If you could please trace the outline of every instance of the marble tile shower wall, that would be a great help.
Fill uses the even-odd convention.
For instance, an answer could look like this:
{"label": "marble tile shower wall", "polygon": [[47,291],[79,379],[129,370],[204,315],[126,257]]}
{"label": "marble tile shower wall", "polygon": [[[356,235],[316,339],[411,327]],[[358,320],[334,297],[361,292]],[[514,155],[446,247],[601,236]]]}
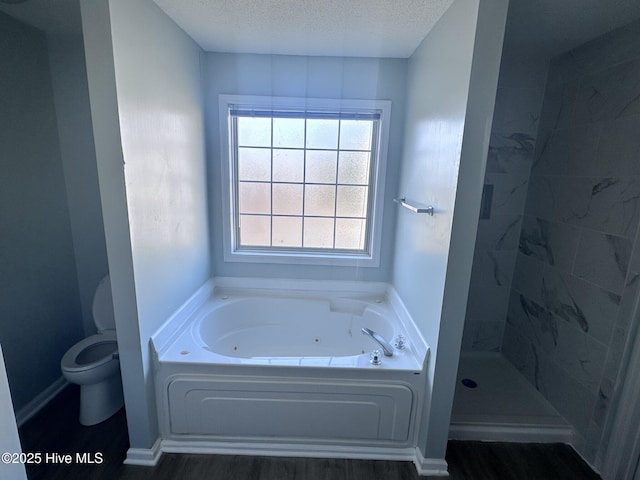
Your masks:
{"label": "marble tile shower wall", "polygon": [[596,462],[607,442],[602,434],[614,385],[634,311],[640,277],[640,251],[637,234],[640,217],[640,22],[636,22],[553,59],[551,63],[518,247],[502,347],[502,351],[574,426],[578,435],[576,445],[588,461]]}
{"label": "marble tile shower wall", "polygon": [[529,82],[510,81],[503,65],[497,94],[484,184],[493,188],[490,216],[479,220],[463,339],[462,350],[467,351],[499,351],[501,346],[519,237],[533,159],[539,118],[544,94],[544,83],[537,87]]}

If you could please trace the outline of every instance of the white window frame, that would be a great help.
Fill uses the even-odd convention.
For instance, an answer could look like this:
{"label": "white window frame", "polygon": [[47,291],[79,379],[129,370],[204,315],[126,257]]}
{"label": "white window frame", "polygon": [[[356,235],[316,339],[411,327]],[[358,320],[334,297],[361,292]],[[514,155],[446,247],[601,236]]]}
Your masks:
{"label": "white window frame", "polygon": [[[224,256],[224,261],[235,262],[321,265],[376,267],[380,266],[380,255],[388,145],[391,108],[391,101],[381,100],[324,99],[310,98],[233,95],[220,94],[219,99],[219,108],[223,206],[223,220],[222,225]],[[268,108],[306,111],[349,112],[359,111],[376,112],[380,114],[379,126],[376,139],[377,147],[371,159],[371,178],[370,182],[371,210],[367,219],[369,232],[365,253],[353,253],[341,251],[306,251],[300,248],[286,251],[278,251],[263,247],[254,249],[236,248],[235,202],[233,185],[236,185],[234,162],[233,142],[229,135],[232,130],[230,109]]]}

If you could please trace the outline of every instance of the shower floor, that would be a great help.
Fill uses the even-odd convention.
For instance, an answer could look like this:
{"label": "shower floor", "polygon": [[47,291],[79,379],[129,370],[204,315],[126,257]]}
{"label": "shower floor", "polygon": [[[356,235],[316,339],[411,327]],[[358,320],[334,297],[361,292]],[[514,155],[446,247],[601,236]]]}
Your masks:
{"label": "shower floor", "polygon": [[[449,435],[450,439],[525,442],[557,442],[568,443],[572,440],[573,428],[525,378],[500,353],[461,353]],[[462,384],[462,379],[470,379],[476,382],[477,388],[468,388]]]}

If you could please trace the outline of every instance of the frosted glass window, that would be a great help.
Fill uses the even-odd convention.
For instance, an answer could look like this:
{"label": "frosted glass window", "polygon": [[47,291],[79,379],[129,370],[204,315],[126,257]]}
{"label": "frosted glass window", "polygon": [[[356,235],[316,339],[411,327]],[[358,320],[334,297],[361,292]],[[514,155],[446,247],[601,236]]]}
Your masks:
{"label": "frosted glass window", "polygon": [[367,188],[358,186],[337,186],[337,198],[336,215],[340,217],[366,217],[367,201]]}
{"label": "frosted glass window", "polygon": [[304,148],[305,142],[305,119],[299,118],[273,118],[273,147]]}
{"label": "frosted glass window", "polygon": [[295,150],[273,149],[273,181],[278,182],[303,182],[304,176],[304,150]]}
{"label": "frosted glass window", "polygon": [[333,248],[334,226],[334,218],[304,218],[304,231],[303,246],[309,248]]}
{"label": "frosted glass window", "polygon": [[244,245],[251,246],[269,246],[271,241],[270,228],[270,217],[266,216],[244,215],[240,215],[240,229]]}
{"label": "frosted glass window", "polygon": [[346,150],[370,150],[373,131],[373,124],[371,121],[353,120],[342,120],[340,127],[340,148]]}
{"label": "frosted glass window", "polygon": [[339,158],[338,179],[338,183],[345,184],[352,184],[367,185],[369,180],[371,152],[340,152]]}
{"label": "frosted glass window", "polygon": [[249,148],[242,147],[238,149],[238,179],[241,181],[271,181],[271,152],[269,149]]}
{"label": "frosted glass window", "polygon": [[270,183],[240,182],[238,190],[239,192],[239,213],[269,214],[271,209],[270,201],[271,199],[271,187]]}
{"label": "frosted glass window", "polygon": [[303,205],[303,184],[279,184],[273,183],[273,215],[302,215]]}
{"label": "frosted glass window", "polygon": [[307,122],[306,147],[313,149],[337,149],[338,145],[338,134],[340,121],[336,119],[329,120],[323,119],[308,119]]}
{"label": "frosted glass window", "polygon": [[319,185],[307,185],[305,189],[304,206],[304,214],[311,216],[334,216],[335,206],[335,186]]}
{"label": "frosted glass window", "polygon": [[366,233],[366,220],[361,219],[337,218],[335,228],[335,248],[354,250],[364,249]]}
{"label": "frosted glass window", "polygon": [[271,118],[238,117],[237,122],[237,138],[238,146],[271,147]]}
{"label": "frosted glass window", "polygon": [[280,257],[291,252],[310,252],[314,255],[352,255],[356,258],[369,255],[372,247],[370,227],[373,210],[374,187],[370,183],[377,160],[377,138],[380,128],[380,110],[361,109],[350,111],[320,109],[316,111],[271,108],[229,106],[231,161],[232,235],[234,251],[240,250],[268,255],[270,249]]}
{"label": "frosted glass window", "polygon": [[273,233],[273,246],[280,247],[302,247],[302,217],[284,216],[283,217],[277,216],[272,219]]}
{"label": "frosted glass window", "polygon": [[307,150],[306,159],[305,181],[311,183],[336,183],[337,158],[337,151],[319,151]]}

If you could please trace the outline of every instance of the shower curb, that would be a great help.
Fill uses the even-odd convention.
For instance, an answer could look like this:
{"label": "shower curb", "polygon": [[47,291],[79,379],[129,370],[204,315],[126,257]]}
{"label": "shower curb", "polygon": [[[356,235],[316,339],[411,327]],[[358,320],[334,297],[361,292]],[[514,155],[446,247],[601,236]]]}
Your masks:
{"label": "shower curb", "polygon": [[450,423],[449,439],[458,440],[500,441],[522,443],[528,442],[543,443],[561,443],[572,444],[575,436],[574,428],[569,425],[495,425],[479,424],[457,423]]}

